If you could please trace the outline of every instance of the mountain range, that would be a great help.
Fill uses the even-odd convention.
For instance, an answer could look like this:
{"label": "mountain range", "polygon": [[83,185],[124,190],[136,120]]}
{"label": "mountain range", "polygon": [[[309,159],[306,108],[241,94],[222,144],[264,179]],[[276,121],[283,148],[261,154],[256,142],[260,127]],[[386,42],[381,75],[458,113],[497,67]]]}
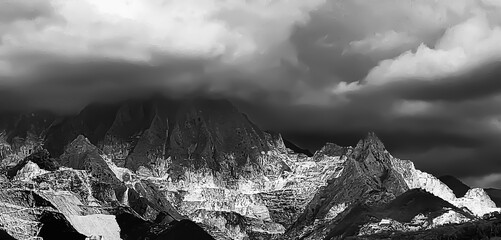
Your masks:
{"label": "mountain range", "polygon": [[[193,99],[177,100],[159,97],[108,104],[91,104],[76,115],[60,116],[46,112],[28,113],[3,113],[0,119],[0,183],[0,239],[26,239],[38,237],[45,239],[141,239],[369,239],[387,239],[389,234],[397,239],[425,239],[423,235],[449,239],[476,239],[463,237],[472,232],[470,225],[487,236],[496,236],[501,230],[496,228],[501,206],[501,190],[471,188],[452,176],[437,177],[417,169],[411,161],[398,159],[389,153],[380,139],[373,133],[369,133],[354,146],[344,146],[328,143],[313,154],[282,138],[280,134],[261,130],[228,101],[219,99]],[[460,236],[446,235],[463,228],[464,234]]]}

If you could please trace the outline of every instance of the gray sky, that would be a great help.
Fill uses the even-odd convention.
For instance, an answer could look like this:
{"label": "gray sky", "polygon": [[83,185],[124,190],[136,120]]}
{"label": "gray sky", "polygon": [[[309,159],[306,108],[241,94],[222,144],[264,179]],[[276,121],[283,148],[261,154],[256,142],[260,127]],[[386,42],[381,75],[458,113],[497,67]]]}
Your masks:
{"label": "gray sky", "polygon": [[0,6],[0,105],[5,108],[48,108],[59,111],[76,111],[91,101],[117,99],[159,91],[176,96],[199,94],[231,98],[264,128],[282,132],[305,147],[315,149],[328,140],[351,145],[367,131],[376,131],[394,155],[413,160],[419,168],[435,174],[451,174],[460,177],[471,185],[501,187],[501,147],[501,0],[307,0],[58,0],[2,0]]}

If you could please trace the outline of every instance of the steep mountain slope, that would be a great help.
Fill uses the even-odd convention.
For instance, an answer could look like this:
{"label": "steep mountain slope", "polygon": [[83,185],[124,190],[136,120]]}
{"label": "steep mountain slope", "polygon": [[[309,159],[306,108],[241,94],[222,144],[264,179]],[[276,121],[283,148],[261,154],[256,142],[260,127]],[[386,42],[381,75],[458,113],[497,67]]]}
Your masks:
{"label": "steep mountain slope", "polygon": [[463,214],[466,216],[470,216],[469,214],[451,204],[440,198],[436,196],[421,189],[412,189],[399,196],[387,205],[384,208],[383,212],[387,218],[391,218],[400,222],[410,222],[413,218],[419,214],[423,214],[426,215],[431,214],[435,214],[445,209],[451,209],[455,211]]}
{"label": "steep mountain slope", "polygon": [[411,161],[401,160],[396,158],[392,158],[392,162],[394,169],[400,173],[403,177],[410,189],[421,188],[439,197],[460,208],[466,208],[476,216],[481,217],[487,213],[499,210],[483,189],[477,188],[470,189],[463,197],[457,198],[453,191],[446,185],[432,175],[416,169]]}
{"label": "steep mountain slope", "polygon": [[461,223],[475,219],[475,215],[480,217],[486,213],[499,210],[482,189],[472,189],[467,192],[464,197],[457,198],[449,187],[431,175],[415,169],[412,162],[397,159],[390,155],[378,138],[373,134],[369,134],[365,139],[360,141],[355,148],[346,150],[335,145],[329,150],[341,154],[345,154],[347,160],[344,164],[344,171],[336,178],[329,179],[327,186],[321,188],[295,223],[288,229],[282,239],[342,239],[349,236],[373,234],[388,231],[412,231],[429,228],[451,223]]}
{"label": "steep mountain slope", "polygon": [[44,141],[44,146],[50,153],[54,157],[58,157],[63,153],[66,146],[80,135],[82,135],[89,139],[91,143],[96,144],[99,140],[103,138],[107,130],[111,125],[114,119],[118,107],[115,105],[101,105],[96,104],[88,106],[84,109],[76,116],[60,118],[56,119],[47,131]]}
{"label": "steep mountain slope", "polygon": [[348,211],[355,212],[360,211],[364,211],[365,206],[378,206],[383,205],[389,202],[399,195],[409,190],[401,175],[396,172],[392,167],[389,153],[385,150],[383,145],[377,137],[371,132],[367,137],[359,142],[356,147],[346,153],[347,157],[343,171],[339,177],[330,180],[327,186],[323,187],[315,196],[295,223],[287,232],[287,236],[296,239],[308,236],[321,239],[337,230],[334,226],[324,222],[330,222],[336,219],[341,212]]}
{"label": "steep mountain slope", "polygon": [[228,101],[220,100],[191,100],[181,101],[153,98],[154,99],[132,101],[108,106],[102,105],[94,105],[86,108],[77,116],[66,119],[50,128],[47,135],[45,145],[52,155],[58,156],[62,153],[61,149],[77,136],[81,134],[87,137],[93,144],[97,146],[119,166],[124,166],[136,172],[140,167],[150,174],[158,176],[162,174],[166,164],[170,164],[169,168],[171,176],[182,175],[183,171],[188,168],[200,169],[205,168],[215,171],[224,171],[235,177],[248,172],[243,170],[244,166],[254,168],[258,171],[264,170],[264,165],[258,162],[258,156],[270,149],[265,134],[254,125],[242,114],[235,109]]}
{"label": "steep mountain slope", "polygon": [[463,197],[470,189],[470,187],[465,184],[458,179],[452,176],[449,175],[445,175],[438,178],[438,179],[449,187],[454,193],[458,198]]}

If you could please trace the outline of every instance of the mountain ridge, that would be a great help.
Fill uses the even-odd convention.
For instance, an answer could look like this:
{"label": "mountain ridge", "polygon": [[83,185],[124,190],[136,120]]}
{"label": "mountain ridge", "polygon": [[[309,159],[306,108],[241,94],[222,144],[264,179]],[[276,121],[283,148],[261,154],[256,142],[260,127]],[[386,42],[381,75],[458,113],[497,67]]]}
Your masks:
{"label": "mountain ridge", "polygon": [[[165,230],[189,218],[211,235],[223,239],[323,239],[327,237],[339,238],[390,231],[411,231],[453,223],[462,223],[496,210],[496,205],[483,189],[470,189],[461,197],[456,196],[451,188],[434,176],[415,169],[413,163],[393,157],[375,133],[370,132],[353,147],[343,147],[329,142],[311,156],[295,152],[279,134],[262,131],[227,100],[179,100],[157,99],[133,100],[122,103],[89,106],[76,115],[63,118],[41,117],[26,115],[35,122],[14,117],[4,125],[2,164],[14,178],[5,182],[9,185],[36,186],[36,192],[53,203],[53,207],[80,233],[89,235],[88,227],[80,221],[87,216],[94,221],[106,221],[119,229],[121,224],[117,219],[120,208],[125,208],[131,220],[141,222],[144,236],[161,232],[148,232],[158,228]],[[411,195],[409,199],[432,199],[428,207],[412,209],[404,208],[405,219],[385,214],[396,206],[395,201]],[[29,216],[36,221],[43,221],[37,215]],[[64,200],[60,198],[60,193],[68,197]],[[348,232],[342,231],[342,226],[349,228]],[[9,196],[5,202],[13,201]]]}

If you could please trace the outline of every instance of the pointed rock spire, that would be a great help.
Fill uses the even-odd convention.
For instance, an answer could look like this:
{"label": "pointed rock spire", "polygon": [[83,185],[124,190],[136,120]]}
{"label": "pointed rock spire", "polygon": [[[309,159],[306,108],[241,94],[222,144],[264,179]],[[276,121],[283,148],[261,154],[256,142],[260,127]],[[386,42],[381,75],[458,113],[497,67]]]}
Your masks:
{"label": "pointed rock spire", "polygon": [[74,140],[67,146],[66,145],[65,152],[66,152],[74,150],[78,150],[80,152],[97,149],[89,140],[89,139],[84,136],[84,135],[80,135]]}
{"label": "pointed rock spire", "polygon": [[355,159],[362,161],[369,155],[373,155],[377,159],[381,161],[387,162],[387,159],[389,164],[389,160],[390,156],[381,140],[378,138],[374,132],[369,132],[365,138],[359,141],[353,151],[354,155],[353,155]]}
{"label": "pointed rock spire", "polygon": [[380,139],[378,138],[374,132],[369,132],[365,138],[360,140],[357,144],[356,148],[361,149],[366,149],[371,148],[377,150],[384,151],[386,150],[384,145]]}
{"label": "pointed rock spire", "polygon": [[87,162],[91,159],[99,157],[98,150],[95,146],[91,144],[89,140],[83,135],[79,135],[76,139],[74,139],[71,143],[67,145],[63,153],[60,158],[60,163],[64,166],[80,170],[84,170]]}
{"label": "pointed rock spire", "polygon": [[61,165],[79,170],[96,171],[104,171],[102,170],[111,171],[103,158],[99,155],[99,149],[91,143],[87,138],[82,135],[80,135],[66,147],[65,152],[61,155],[60,160]]}

